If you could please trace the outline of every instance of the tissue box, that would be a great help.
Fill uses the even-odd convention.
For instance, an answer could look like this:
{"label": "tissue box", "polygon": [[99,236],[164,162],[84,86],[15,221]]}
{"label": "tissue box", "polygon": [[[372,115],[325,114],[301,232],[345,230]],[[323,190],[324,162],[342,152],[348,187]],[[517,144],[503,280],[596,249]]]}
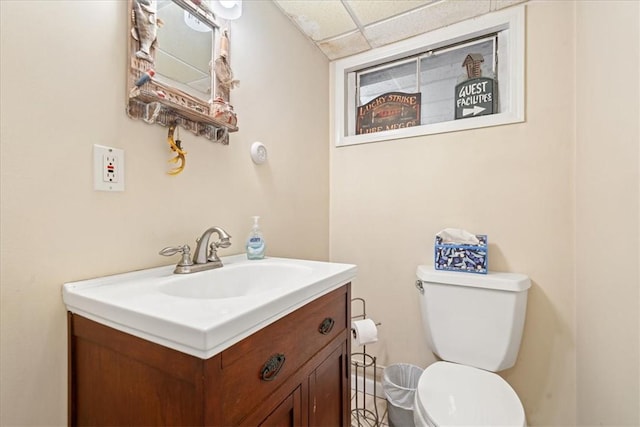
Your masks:
{"label": "tissue box", "polygon": [[435,246],[435,261],[434,265],[437,270],[443,270],[487,274],[488,270],[488,248],[486,235],[476,235],[479,241],[479,245],[466,245],[446,243],[442,243],[442,238],[436,235]]}

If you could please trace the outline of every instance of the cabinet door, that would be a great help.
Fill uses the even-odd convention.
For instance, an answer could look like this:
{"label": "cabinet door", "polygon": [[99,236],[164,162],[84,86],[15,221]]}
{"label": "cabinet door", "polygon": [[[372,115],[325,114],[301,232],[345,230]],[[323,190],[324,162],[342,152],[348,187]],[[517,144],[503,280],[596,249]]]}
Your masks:
{"label": "cabinet door", "polygon": [[347,360],[347,343],[342,343],[323,361],[309,377],[309,426],[350,426],[350,403],[348,386],[349,364]]}
{"label": "cabinet door", "polygon": [[299,387],[280,404],[271,413],[265,420],[260,423],[260,427],[292,427],[301,425],[301,388]]}

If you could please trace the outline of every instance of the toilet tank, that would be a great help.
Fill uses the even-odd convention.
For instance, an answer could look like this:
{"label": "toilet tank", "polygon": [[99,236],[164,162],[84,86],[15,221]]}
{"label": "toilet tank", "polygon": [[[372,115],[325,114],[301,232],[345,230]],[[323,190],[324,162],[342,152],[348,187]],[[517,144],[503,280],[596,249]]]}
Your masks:
{"label": "toilet tank", "polygon": [[444,360],[475,367],[495,372],[512,367],[515,363],[519,349],[524,325],[528,290],[530,286],[530,280],[526,275],[513,273],[490,272],[485,275],[435,270],[433,266],[423,266],[417,267],[418,287],[422,287],[419,296],[423,325],[431,351]]}

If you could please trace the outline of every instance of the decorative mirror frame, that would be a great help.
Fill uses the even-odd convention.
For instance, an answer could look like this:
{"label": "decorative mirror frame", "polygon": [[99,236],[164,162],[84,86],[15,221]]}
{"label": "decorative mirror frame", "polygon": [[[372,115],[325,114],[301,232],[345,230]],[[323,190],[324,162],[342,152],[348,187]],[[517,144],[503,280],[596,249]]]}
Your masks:
{"label": "decorative mirror frame", "polygon": [[[227,99],[214,98],[217,91],[212,67],[211,100],[205,101],[197,98],[181,90],[154,79],[153,62],[137,57],[136,52],[140,51],[141,42],[133,35],[137,33],[135,7],[140,6],[139,2],[146,3],[146,0],[128,0],[128,50],[127,101],[126,110],[129,117],[133,119],[141,119],[149,124],[156,123],[166,127],[179,126],[207,139],[227,145],[229,141],[229,133],[238,131],[235,114]],[[171,0],[208,25],[212,27],[214,40],[212,63],[219,54],[218,44],[221,34],[220,28],[212,12],[191,0]],[[155,62],[155,40],[148,52],[150,56]],[[157,25],[153,16],[153,30],[157,30]]]}

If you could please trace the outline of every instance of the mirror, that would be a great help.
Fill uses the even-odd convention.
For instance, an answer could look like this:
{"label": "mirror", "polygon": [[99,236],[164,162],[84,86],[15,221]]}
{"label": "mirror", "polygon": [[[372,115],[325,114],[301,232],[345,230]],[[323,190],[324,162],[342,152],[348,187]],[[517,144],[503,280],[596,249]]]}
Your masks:
{"label": "mirror", "polygon": [[[217,142],[228,143],[228,133],[237,131],[237,120],[229,101],[228,90],[221,90],[222,86],[217,84],[214,64],[218,64],[222,58],[226,65],[228,50],[228,31],[221,32],[213,14],[204,1],[190,0],[129,0],[129,64],[127,113],[130,117],[165,126],[179,126]],[[219,52],[220,40],[224,50]]]}
{"label": "mirror", "polygon": [[214,60],[214,34],[215,28],[200,20],[189,12],[170,0],[158,0],[157,5],[157,18],[162,24],[157,33],[157,46],[155,60],[155,70],[157,78],[196,97],[207,101],[212,98],[213,81],[210,66]]}

